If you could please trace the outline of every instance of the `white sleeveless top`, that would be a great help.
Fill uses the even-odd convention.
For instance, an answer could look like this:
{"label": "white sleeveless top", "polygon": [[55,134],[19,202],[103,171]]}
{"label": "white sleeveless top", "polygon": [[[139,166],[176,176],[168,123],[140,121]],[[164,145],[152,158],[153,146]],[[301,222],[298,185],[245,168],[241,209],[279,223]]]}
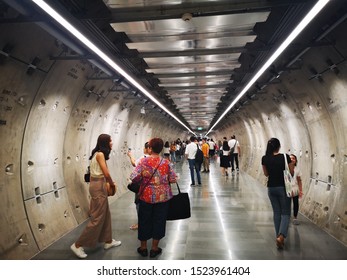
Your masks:
{"label": "white sleeveless top", "polygon": [[103,178],[104,176],[104,175],[100,166],[97,160],[96,161],[96,157],[97,151],[93,156],[90,165],[90,171],[91,177],[96,178]]}

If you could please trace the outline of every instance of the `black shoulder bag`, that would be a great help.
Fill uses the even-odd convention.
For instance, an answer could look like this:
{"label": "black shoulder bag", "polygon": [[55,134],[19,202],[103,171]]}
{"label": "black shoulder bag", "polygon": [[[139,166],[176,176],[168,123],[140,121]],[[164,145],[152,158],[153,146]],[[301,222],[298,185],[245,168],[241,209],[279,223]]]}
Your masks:
{"label": "black shoulder bag", "polygon": [[87,169],[86,173],[84,175],[84,181],[86,182],[90,182],[90,166],[88,166]]}
{"label": "black shoulder bag", "polygon": [[203,153],[200,149],[198,145],[199,144],[195,144],[197,145],[197,151],[195,157],[195,162],[201,164],[199,163],[203,163],[204,154]]}
{"label": "black shoulder bag", "polygon": [[166,220],[170,221],[173,220],[177,220],[189,218],[191,217],[190,201],[188,193],[185,193],[181,192],[178,183],[176,182],[177,188],[178,190],[178,194],[174,195],[169,201],[169,206]]}
{"label": "black shoulder bag", "polygon": [[[131,191],[137,194],[138,194],[140,190],[140,186],[142,181],[142,179],[138,182],[132,182],[128,184],[127,188]],[[156,168],[149,180],[147,182],[143,189],[145,188],[152,178],[154,174],[160,165],[162,161],[162,158],[159,164]]]}
{"label": "black shoulder bag", "polygon": [[234,145],[230,150],[229,154],[233,154],[235,151],[235,147],[237,143],[237,140],[236,140]]}

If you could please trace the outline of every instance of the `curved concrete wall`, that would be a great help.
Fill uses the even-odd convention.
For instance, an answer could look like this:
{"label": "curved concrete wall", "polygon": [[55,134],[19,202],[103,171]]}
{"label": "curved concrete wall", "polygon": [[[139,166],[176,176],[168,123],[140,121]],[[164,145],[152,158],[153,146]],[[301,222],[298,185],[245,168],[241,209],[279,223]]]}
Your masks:
{"label": "curved concrete wall", "polygon": [[[66,51],[64,45],[34,24],[2,24],[0,31],[1,49],[7,44],[13,46],[8,56],[0,53],[0,133],[1,137],[0,156],[0,193],[2,200],[0,207],[0,259],[28,259],[86,220],[89,202],[87,183],[83,183],[83,175],[88,164],[88,157],[99,133],[110,133],[114,142],[114,149],[108,163],[119,188],[114,200],[125,192],[126,178],[132,168],[126,155],[127,148],[131,147],[135,156],[141,156],[144,142],[155,135],[164,139],[188,138],[187,132],[173,120],[166,117],[154,109],[141,115],[142,103],[111,81],[97,80],[88,80],[87,77],[99,75],[99,70],[87,62],[67,60],[52,61],[49,56],[58,56]],[[235,114],[230,115],[228,123],[212,135],[215,140],[235,133],[242,146],[241,166],[243,170],[265,184],[261,166],[261,157],[265,152],[267,140],[271,137],[278,137],[282,144],[282,152],[292,152],[298,155],[304,181],[304,194],[301,213],[343,242],[347,244],[346,144],[347,102],[347,70],[344,60],[347,48],[344,33],[345,24],[329,36],[336,41],[335,45],[312,49],[303,56],[301,70],[283,73],[278,84],[267,86],[265,94],[258,94],[256,99]],[[328,68],[327,58],[338,64],[339,74],[329,71],[324,74],[322,83],[317,80],[310,80],[310,66],[320,71]],[[40,59],[35,68],[32,64],[36,56]]]}
{"label": "curved concrete wall", "polygon": [[[261,166],[261,158],[265,153],[267,141],[272,137],[278,138],[281,142],[281,152],[294,153],[298,158],[298,164],[303,174],[303,187],[304,196],[300,208],[301,213],[342,242],[347,245],[347,187],[346,183],[347,169],[347,112],[346,108],[347,100],[347,67],[345,59],[347,55],[347,42],[344,34],[346,26],[346,22],[329,35],[329,40],[336,43],[329,46],[317,47],[308,51],[301,59],[302,69],[283,73],[279,79],[281,83],[269,85],[266,89],[266,93],[258,94],[256,100],[245,106],[236,114],[231,114],[229,124],[224,126],[213,136],[217,139],[222,139],[225,135],[229,138],[232,134],[236,135],[242,146],[242,155],[241,162],[242,168],[265,185],[266,181]],[[321,81],[312,78],[311,68],[316,69],[319,73],[323,72]],[[338,71],[329,68],[328,60],[333,61],[337,66]]]}
{"label": "curved concrete wall", "polygon": [[[63,50],[63,45],[35,25],[9,25],[2,28],[0,32],[2,50],[6,43],[13,46],[10,56],[1,56],[0,97],[0,133],[1,137],[0,158],[0,192],[3,202],[0,206],[0,259],[28,259],[86,220],[89,205],[88,186],[83,180],[83,175],[88,165],[88,159],[91,151],[95,146],[99,133],[108,133],[113,137],[114,149],[108,162],[113,178],[118,186],[118,194],[110,199],[115,200],[126,191],[126,179],[132,168],[126,153],[130,146],[136,158],[142,155],[144,143],[154,136],[168,139],[187,136],[175,122],[154,109],[141,115],[142,102],[110,81],[87,80],[88,76],[97,75],[98,70],[89,63],[78,61],[50,60],[48,56],[58,56]],[[29,65],[36,56],[41,59],[36,68]]]}

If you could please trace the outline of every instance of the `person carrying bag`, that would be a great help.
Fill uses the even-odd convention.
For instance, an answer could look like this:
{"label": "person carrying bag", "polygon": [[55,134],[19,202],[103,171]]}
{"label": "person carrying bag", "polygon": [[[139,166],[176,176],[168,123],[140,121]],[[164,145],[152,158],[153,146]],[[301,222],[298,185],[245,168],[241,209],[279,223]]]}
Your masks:
{"label": "person carrying bag", "polygon": [[166,225],[166,218],[170,199],[173,197],[170,183],[176,183],[176,175],[174,171],[173,165],[169,160],[160,158],[160,154],[163,148],[164,144],[163,140],[159,138],[154,138],[149,141],[149,146],[151,150],[150,156],[143,159],[136,167],[129,177],[134,182],[141,182],[138,198],[139,203],[138,222],[138,238],[140,241],[140,247],[137,248],[137,252],[143,257],[148,257],[147,240],[152,239],[152,246],[149,254],[152,259],[162,253],[162,249],[158,246],[161,239],[165,237]]}
{"label": "person carrying bag", "polygon": [[69,247],[78,258],[85,259],[87,255],[84,250],[84,247],[96,247],[98,243],[102,242],[105,250],[120,246],[122,242],[112,238],[112,231],[111,214],[108,201],[108,195],[114,195],[117,189],[115,183],[112,178],[106,162],[109,158],[110,153],[112,149],[113,144],[111,136],[107,134],[100,134],[97,140],[97,144],[91,153],[90,160],[90,176],[89,193],[91,198],[89,212],[90,218],[84,230],[75,242]]}
{"label": "person carrying bag", "polygon": [[170,221],[184,219],[190,218],[191,214],[190,201],[188,193],[181,192],[178,183],[176,182],[177,187],[178,191],[178,194],[174,195],[169,201],[169,207],[166,220]]}

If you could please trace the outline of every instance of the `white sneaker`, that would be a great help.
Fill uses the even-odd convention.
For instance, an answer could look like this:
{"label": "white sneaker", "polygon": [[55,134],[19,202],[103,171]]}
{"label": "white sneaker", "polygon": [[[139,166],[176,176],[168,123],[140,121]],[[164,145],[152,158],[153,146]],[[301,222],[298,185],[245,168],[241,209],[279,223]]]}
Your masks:
{"label": "white sneaker", "polygon": [[298,219],[293,219],[293,224],[295,225],[299,225],[300,223]]}
{"label": "white sneaker", "polygon": [[110,243],[106,243],[104,244],[104,248],[105,250],[109,249],[113,247],[116,247],[121,245],[121,241],[117,241],[113,239],[112,238],[112,242]]}
{"label": "white sneaker", "polygon": [[87,255],[84,251],[83,247],[81,247],[77,248],[74,242],[70,247],[70,248],[74,253],[76,256],[82,259],[86,258],[87,256]]}

